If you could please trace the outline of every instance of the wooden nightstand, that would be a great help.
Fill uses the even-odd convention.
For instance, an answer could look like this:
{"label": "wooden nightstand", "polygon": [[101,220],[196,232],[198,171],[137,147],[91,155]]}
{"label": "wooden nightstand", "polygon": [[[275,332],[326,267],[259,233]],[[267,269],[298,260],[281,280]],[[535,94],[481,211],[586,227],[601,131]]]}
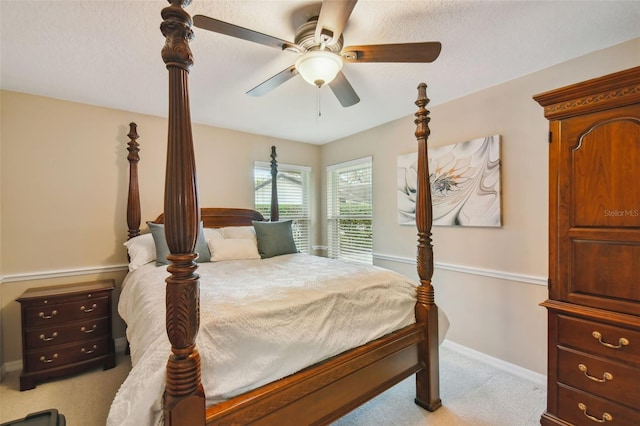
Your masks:
{"label": "wooden nightstand", "polygon": [[105,370],[115,366],[115,352],[112,334],[112,292],[114,288],[113,280],[90,282],[28,289],[17,300],[21,305],[22,327],[23,370],[20,377],[20,391],[31,389],[39,382],[51,378],[69,375],[97,365],[102,365]]}

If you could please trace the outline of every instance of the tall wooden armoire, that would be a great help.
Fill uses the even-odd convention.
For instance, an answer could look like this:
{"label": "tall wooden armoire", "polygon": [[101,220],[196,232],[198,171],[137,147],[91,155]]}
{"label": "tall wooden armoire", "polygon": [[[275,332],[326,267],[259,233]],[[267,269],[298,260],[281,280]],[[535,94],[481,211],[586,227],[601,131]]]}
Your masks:
{"label": "tall wooden armoire", "polygon": [[548,309],[548,385],[547,408],[541,419],[542,425],[640,425],[640,66],[534,96],[549,122],[549,299],[541,304]]}

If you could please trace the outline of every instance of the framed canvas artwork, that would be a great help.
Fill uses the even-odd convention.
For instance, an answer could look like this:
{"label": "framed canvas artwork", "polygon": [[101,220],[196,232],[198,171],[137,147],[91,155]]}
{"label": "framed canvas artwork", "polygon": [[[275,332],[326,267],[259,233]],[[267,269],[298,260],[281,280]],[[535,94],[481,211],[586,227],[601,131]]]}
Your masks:
{"label": "framed canvas artwork", "polygon": [[[501,227],[500,148],[500,135],[494,135],[459,143],[428,149],[430,180],[433,210],[433,226],[462,226]],[[415,210],[417,178],[417,153],[398,156],[397,169],[398,222],[403,225],[415,225]]]}

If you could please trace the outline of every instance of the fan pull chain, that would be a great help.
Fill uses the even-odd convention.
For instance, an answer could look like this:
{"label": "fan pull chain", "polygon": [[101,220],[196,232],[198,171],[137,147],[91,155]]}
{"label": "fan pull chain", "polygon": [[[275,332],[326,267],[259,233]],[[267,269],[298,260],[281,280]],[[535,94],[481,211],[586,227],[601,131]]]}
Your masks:
{"label": "fan pull chain", "polygon": [[320,93],[321,86],[317,86],[316,97],[316,107],[317,117],[320,118],[321,116],[321,91]]}

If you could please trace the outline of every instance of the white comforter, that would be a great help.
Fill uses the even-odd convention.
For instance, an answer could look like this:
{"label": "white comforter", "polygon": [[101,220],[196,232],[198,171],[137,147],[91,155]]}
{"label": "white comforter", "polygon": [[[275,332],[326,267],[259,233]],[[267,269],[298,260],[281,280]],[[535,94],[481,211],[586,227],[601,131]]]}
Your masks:
{"label": "white comforter", "polygon": [[[414,322],[415,284],[400,274],[373,266],[343,262],[302,254],[292,254],[259,260],[240,260],[199,264],[197,272],[200,276],[200,328],[196,342],[202,364],[202,381],[209,405],[286,376],[314,363],[382,336]],[[124,281],[118,309],[127,326],[127,336],[130,343],[133,368],[112,403],[107,425],[112,426],[157,424],[161,420],[166,361],[171,351],[165,328],[165,279],[168,275],[165,267],[156,267],[152,262],[130,273]]]}

